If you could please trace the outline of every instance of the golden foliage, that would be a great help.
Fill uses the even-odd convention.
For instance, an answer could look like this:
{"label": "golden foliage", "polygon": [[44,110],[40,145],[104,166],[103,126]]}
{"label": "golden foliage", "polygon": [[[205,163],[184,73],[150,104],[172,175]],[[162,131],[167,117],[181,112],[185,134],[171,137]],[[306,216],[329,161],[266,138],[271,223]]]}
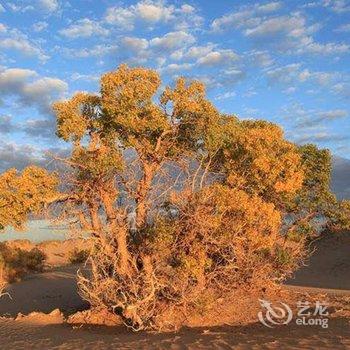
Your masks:
{"label": "golden foliage", "polygon": [[57,119],[57,135],[66,141],[70,140],[75,141],[80,141],[87,132],[95,127],[96,122],[94,119],[95,112],[99,105],[99,97],[83,93],[78,93],[70,100],[53,103],[53,110],[55,111]]}
{"label": "golden foliage", "polygon": [[284,139],[283,131],[278,126],[268,122],[260,121],[241,121],[243,122],[232,124],[228,124],[225,132],[225,144],[220,160],[225,172],[228,176],[226,181],[232,186],[237,186],[251,193],[255,193],[262,196],[267,200],[278,204],[281,199],[281,195],[293,195],[302,187],[304,176],[304,172],[297,147],[292,143]]}
{"label": "golden foliage", "polygon": [[0,175],[0,229],[8,225],[20,229],[27,219],[30,213],[38,214],[45,206],[53,201],[58,194],[56,190],[58,184],[58,180],[55,174],[49,174],[46,170],[34,166],[30,166],[23,170],[20,174],[14,169],[9,170]]}

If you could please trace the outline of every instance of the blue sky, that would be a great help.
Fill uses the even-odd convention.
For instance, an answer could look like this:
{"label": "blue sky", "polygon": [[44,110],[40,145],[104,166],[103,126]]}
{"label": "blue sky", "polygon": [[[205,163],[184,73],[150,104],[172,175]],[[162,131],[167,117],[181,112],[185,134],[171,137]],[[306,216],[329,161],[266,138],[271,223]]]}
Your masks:
{"label": "blue sky", "polygon": [[98,78],[104,72],[114,69],[121,63],[151,67],[159,71],[165,84],[171,84],[178,75],[201,80],[207,84],[209,97],[221,111],[235,114],[242,118],[260,118],[282,124],[288,138],[299,143],[313,142],[332,151],[336,155],[350,159],[350,0],[271,1],[168,1],[56,0],[0,1],[0,170],[13,166],[20,167],[32,162],[44,165],[48,160],[47,152],[61,153],[68,146],[54,136],[55,122],[50,107],[53,100],[68,97],[76,91],[98,92]]}

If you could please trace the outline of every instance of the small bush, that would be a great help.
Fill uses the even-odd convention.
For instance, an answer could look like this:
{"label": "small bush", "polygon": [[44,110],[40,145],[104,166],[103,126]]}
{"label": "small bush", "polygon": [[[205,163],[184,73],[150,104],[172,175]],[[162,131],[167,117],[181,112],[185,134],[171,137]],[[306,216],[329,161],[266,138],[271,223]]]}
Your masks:
{"label": "small bush", "polygon": [[19,248],[13,249],[9,248],[6,244],[2,243],[0,246],[0,268],[3,281],[11,282],[19,280],[22,276],[29,272],[42,272],[46,258],[45,254],[40,250],[34,247],[31,251],[26,251]]}
{"label": "small bush", "polygon": [[42,271],[44,267],[44,263],[46,259],[46,255],[40,250],[37,248],[33,248],[32,250],[28,252],[21,250],[19,253],[20,258],[21,258],[23,266],[29,271],[36,271],[40,272]]}
{"label": "small bush", "polygon": [[80,250],[76,248],[70,253],[69,260],[71,264],[74,264],[85,263],[88,258],[90,253],[89,250],[85,249]]}

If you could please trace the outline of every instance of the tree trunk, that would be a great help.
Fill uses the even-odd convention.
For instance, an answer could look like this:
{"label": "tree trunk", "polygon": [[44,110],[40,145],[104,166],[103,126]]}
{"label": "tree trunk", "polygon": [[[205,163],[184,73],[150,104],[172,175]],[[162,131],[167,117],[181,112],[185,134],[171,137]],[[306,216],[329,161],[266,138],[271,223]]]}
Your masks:
{"label": "tree trunk", "polygon": [[117,243],[118,260],[119,273],[123,274],[127,274],[129,270],[129,262],[131,258],[128,248],[127,240],[128,228],[125,222],[124,218],[122,214],[118,213],[118,210],[114,208],[114,203],[117,197],[112,193],[108,193],[103,190],[101,197],[105,210],[107,218],[107,222],[108,228],[111,234],[115,236],[116,243]]}
{"label": "tree trunk", "polygon": [[151,188],[152,182],[156,169],[154,165],[143,162],[143,176],[139,183],[138,188],[136,200],[136,226],[138,231],[145,225],[147,218],[147,213],[149,205],[147,197]]}

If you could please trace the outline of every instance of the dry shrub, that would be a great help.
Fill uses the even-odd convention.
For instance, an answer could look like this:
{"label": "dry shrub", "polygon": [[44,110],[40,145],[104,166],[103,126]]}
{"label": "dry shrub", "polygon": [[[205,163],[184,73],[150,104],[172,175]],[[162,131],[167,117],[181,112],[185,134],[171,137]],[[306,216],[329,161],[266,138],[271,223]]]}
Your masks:
{"label": "dry shrub", "polygon": [[44,253],[40,249],[34,248],[29,251],[23,250],[19,248],[12,249],[4,243],[0,243],[0,264],[1,272],[4,281],[11,282],[18,281],[24,275],[29,272],[39,272],[43,270],[44,264],[46,257]]}
{"label": "dry shrub", "polygon": [[[226,308],[228,303],[233,303],[237,291],[257,289],[272,285],[288,276],[300,263],[304,255],[303,241],[293,241],[280,236],[281,216],[272,204],[264,202],[261,198],[223,185],[215,184],[196,192],[184,191],[171,197],[169,205],[177,210],[178,214],[175,218],[162,211],[142,233],[142,241],[132,236],[128,242],[127,264],[121,264],[121,253],[113,236],[107,233],[104,237],[95,237],[95,247],[89,259],[92,267],[92,277],[79,275],[79,284],[82,295],[95,307],[102,305],[122,317],[125,324],[135,329],[155,328],[157,329],[170,328],[179,322],[176,318],[182,313],[188,319],[213,307]],[[220,305],[217,301],[225,296],[225,303]]]}
{"label": "dry shrub", "polygon": [[85,263],[87,260],[90,254],[90,251],[87,249],[82,249],[74,248],[69,254],[69,262],[72,264],[78,264]]}

